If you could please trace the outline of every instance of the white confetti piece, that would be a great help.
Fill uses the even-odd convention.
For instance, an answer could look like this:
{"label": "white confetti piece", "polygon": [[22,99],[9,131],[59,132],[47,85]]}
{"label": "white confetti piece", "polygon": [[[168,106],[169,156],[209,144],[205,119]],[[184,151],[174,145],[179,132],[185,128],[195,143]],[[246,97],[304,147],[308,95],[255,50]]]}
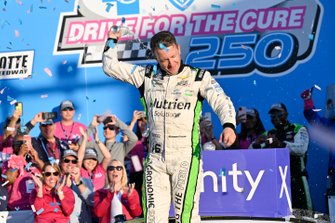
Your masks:
{"label": "white confetti piece", "polygon": [[66,65],[64,64],[67,64],[67,60],[63,60],[62,63],[62,64]]}
{"label": "white confetti piece", "polygon": [[1,89],[0,94],[3,94],[4,92],[7,87],[3,87],[5,88]]}
{"label": "white confetti piece", "polygon": [[253,80],[253,85],[255,85],[256,87],[257,83],[256,80]]}
{"label": "white confetti piece", "polygon": [[13,99],[10,103],[10,105],[13,105],[18,101],[14,99],[14,101]]}
{"label": "white confetti piece", "polygon": [[323,109],[311,109],[315,112],[318,112],[322,110]]}
{"label": "white confetti piece", "polygon": [[48,94],[44,94],[39,97],[43,98],[48,98]]}
{"label": "white confetti piece", "polygon": [[52,77],[51,76],[53,75],[50,69],[46,67],[45,69],[44,67],[44,72],[48,74],[48,76]]}
{"label": "white confetti piece", "polygon": [[32,210],[35,214],[36,210],[33,204],[32,203],[31,207]]}
{"label": "white confetti piece", "polygon": [[79,121],[81,118],[82,114],[78,114],[77,120]]}
{"label": "white confetti piece", "polygon": [[314,88],[315,88],[320,91],[321,91],[321,87],[317,86],[319,85],[314,84]]}
{"label": "white confetti piece", "polygon": [[281,47],[279,46],[275,46],[276,51],[277,50],[281,50]]}
{"label": "white confetti piece", "polygon": [[247,46],[243,45],[240,46],[244,49],[247,49]]}
{"label": "white confetti piece", "polygon": [[8,180],[1,185],[4,186],[8,184],[10,182]]}

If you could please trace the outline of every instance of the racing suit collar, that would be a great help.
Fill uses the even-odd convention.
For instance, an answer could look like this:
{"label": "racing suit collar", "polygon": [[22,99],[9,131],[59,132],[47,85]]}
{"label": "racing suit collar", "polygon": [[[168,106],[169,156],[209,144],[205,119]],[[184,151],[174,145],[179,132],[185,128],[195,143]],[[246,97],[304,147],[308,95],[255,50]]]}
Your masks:
{"label": "racing suit collar", "polygon": [[[181,60],[180,65],[178,72],[178,74],[182,72],[185,66],[183,62],[183,60]],[[162,76],[164,76],[168,75],[166,71],[162,69],[161,68],[158,63],[158,68],[160,69]]]}

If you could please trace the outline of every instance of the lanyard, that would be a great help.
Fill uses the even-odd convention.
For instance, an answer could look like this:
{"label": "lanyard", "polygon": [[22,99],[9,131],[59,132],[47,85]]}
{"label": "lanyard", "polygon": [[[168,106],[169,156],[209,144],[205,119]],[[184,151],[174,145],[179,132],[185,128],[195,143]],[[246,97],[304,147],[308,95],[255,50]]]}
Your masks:
{"label": "lanyard", "polygon": [[64,128],[63,127],[62,122],[60,122],[60,125],[61,127],[66,140],[69,140],[71,135],[72,135],[72,132],[74,127],[74,123],[73,121],[72,126],[69,134],[68,136]]}

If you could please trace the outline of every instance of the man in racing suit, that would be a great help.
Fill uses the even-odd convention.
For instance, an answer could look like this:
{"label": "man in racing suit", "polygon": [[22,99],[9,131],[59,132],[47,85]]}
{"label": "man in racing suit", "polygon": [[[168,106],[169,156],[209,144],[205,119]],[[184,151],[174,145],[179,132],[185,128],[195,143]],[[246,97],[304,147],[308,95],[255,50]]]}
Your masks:
{"label": "man in racing suit", "polygon": [[223,142],[228,148],[235,140],[235,112],[232,102],[209,72],[194,68],[182,63],[180,52],[180,47],[172,33],[165,31],[160,32],[152,37],[150,45],[159,65],[142,67],[118,61],[116,43],[122,32],[114,33],[110,30],[103,57],[103,69],[106,74],[114,78],[131,84],[139,89],[142,103],[147,113],[150,132],[149,140],[150,144],[149,153],[145,163],[143,196],[142,197],[145,222],[162,223],[168,222],[170,204],[172,198],[174,206],[176,222],[200,222],[200,217],[198,213],[200,192],[202,179],[202,173],[199,122],[201,114],[203,100],[207,99],[209,104],[218,116],[223,127]]}

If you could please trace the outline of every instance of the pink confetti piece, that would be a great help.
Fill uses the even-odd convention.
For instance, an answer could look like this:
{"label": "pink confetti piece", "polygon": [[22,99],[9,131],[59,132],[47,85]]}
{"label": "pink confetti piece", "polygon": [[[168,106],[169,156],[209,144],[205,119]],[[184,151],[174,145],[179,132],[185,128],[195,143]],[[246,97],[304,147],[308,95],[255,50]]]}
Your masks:
{"label": "pink confetti piece", "polygon": [[247,46],[243,45],[240,46],[244,49],[247,49]]}
{"label": "pink confetti piece", "polygon": [[48,74],[48,76],[52,77],[53,75],[50,69],[46,67],[45,69],[44,67],[44,72]]}
{"label": "pink confetti piece", "polygon": [[63,60],[62,63],[62,64],[66,65],[64,64],[67,64],[67,60]]}
{"label": "pink confetti piece", "polygon": [[19,37],[20,35],[19,31],[17,30],[15,30],[15,37]]}
{"label": "pink confetti piece", "polygon": [[16,3],[20,5],[24,4],[21,2],[22,1],[16,0]]}

